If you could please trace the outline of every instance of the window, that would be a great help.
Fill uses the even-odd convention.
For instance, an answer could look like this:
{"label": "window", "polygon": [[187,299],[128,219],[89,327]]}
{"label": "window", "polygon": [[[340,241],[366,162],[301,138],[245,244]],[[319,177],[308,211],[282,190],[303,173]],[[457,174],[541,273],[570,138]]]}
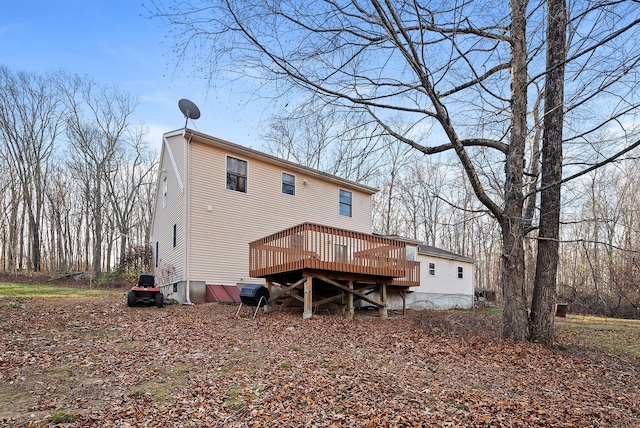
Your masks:
{"label": "window", "polygon": [[464,267],[460,266],[456,269],[458,269],[458,278],[461,279],[463,278],[463,268]]}
{"label": "window", "polygon": [[178,289],[178,287],[177,283],[174,283],[173,286],[173,292],[176,293],[177,293]]}
{"label": "window", "polygon": [[230,190],[246,193],[247,179],[247,161],[242,160],[229,156],[227,158],[227,165],[226,188]]}
{"label": "window", "polygon": [[335,262],[340,263],[347,263],[347,247],[346,245],[338,244],[334,244],[335,258]]}
{"label": "window", "polygon": [[429,276],[435,276],[435,263],[429,263]]}
{"label": "window", "polygon": [[416,248],[414,247],[406,247],[406,260],[411,261],[415,261],[416,259]]}
{"label": "window", "polygon": [[163,208],[165,208],[167,204],[167,200],[168,186],[167,177],[165,176],[163,180]]}
{"label": "window", "polygon": [[295,195],[295,176],[284,172],[282,174],[282,193],[284,194]]}
{"label": "window", "polygon": [[177,242],[177,226],[175,223],[173,226],[173,246],[175,249]]}
{"label": "window", "polygon": [[159,245],[158,241],[156,241],[155,246],[155,267],[158,268],[159,264],[159,255],[158,253],[159,249]]}
{"label": "window", "polygon": [[351,217],[352,215],[352,194],[351,192],[340,189],[339,198],[339,215]]}

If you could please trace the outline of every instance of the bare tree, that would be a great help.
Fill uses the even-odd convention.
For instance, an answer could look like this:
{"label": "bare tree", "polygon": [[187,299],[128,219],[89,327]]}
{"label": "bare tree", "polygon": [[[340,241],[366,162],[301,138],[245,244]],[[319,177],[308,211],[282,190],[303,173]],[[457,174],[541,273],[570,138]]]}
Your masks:
{"label": "bare tree", "polygon": [[[380,168],[381,153],[389,142],[376,133],[371,123],[367,123],[361,114],[341,112],[332,106],[318,106],[317,101],[311,100],[293,111],[275,116],[269,122],[267,129],[262,135],[268,152],[285,159],[313,168],[359,182],[373,182]],[[368,127],[373,132],[361,132]]]}
{"label": "bare tree", "polygon": [[[525,150],[532,126],[528,121],[528,88],[533,84],[543,86],[550,71],[544,61],[546,2],[529,3],[525,0],[449,3],[327,1],[293,2],[238,0],[219,0],[204,5],[181,2],[169,10],[154,2],[155,14],[177,28],[176,48],[182,60],[194,51],[208,82],[220,69],[229,72],[247,71],[248,75],[273,81],[286,91],[299,90],[323,98],[325,102],[368,114],[384,132],[425,154],[454,152],[476,197],[500,224],[502,236],[502,285],[504,301],[503,336],[517,340],[530,338],[528,304],[525,289],[524,236],[531,229],[523,216],[525,212]],[[563,112],[570,119],[571,135],[563,141],[570,146],[589,139],[595,131],[629,115],[638,105],[633,84],[639,57],[627,46],[637,30],[638,10],[631,5],[615,2],[572,3],[572,18],[568,20],[572,36],[567,43],[566,71],[575,79]],[[609,95],[612,87],[623,87],[626,98],[594,120],[577,122],[578,115]],[[400,111],[409,127],[400,127],[392,120]],[[613,53],[617,54],[611,63],[602,59]]]}
{"label": "bare tree", "polygon": [[71,269],[72,253],[72,249],[69,240],[74,233],[69,226],[69,218],[71,214],[71,202],[74,196],[71,192],[70,181],[61,163],[54,167],[50,173],[46,191],[47,201],[47,219],[50,237],[49,244],[49,267],[59,272],[67,272]]}
{"label": "bare tree", "polygon": [[542,152],[542,170],[538,252],[531,313],[531,339],[546,344],[553,344],[555,340],[554,317],[554,307],[556,300],[556,282],[559,252],[561,196],[563,130],[564,126],[564,66],[566,59],[566,31],[567,21],[565,0],[547,0],[547,7],[546,78],[544,102],[544,126]]}
{"label": "bare tree", "polygon": [[[50,166],[49,162],[60,127],[60,111],[61,99],[58,93],[54,90],[49,78],[22,72],[13,73],[6,67],[0,65],[0,135],[1,153],[7,163],[11,165],[20,186],[24,213],[28,222],[28,268],[34,271],[41,270],[42,232],[42,222],[47,174]],[[16,208],[14,204],[11,224],[15,219]]]}
{"label": "bare tree", "polygon": [[113,160],[110,164],[110,169],[107,174],[109,178],[106,182],[106,194],[112,208],[114,225],[117,233],[116,237],[119,241],[120,245],[118,253],[118,265],[122,266],[125,260],[132,230],[139,225],[135,222],[136,207],[144,202],[140,200],[141,194],[140,189],[151,182],[153,173],[157,168],[157,161],[150,151],[144,140],[144,130],[139,128],[134,130],[126,137],[126,144],[119,149],[120,153]]}
{"label": "bare tree", "polygon": [[[482,15],[473,20],[475,5],[467,3],[452,8],[428,9],[415,3],[355,3],[313,2],[303,7],[285,7],[277,3],[222,2],[211,5],[220,11],[220,19],[207,22],[206,34],[216,34],[216,46],[232,41],[237,46],[228,58],[254,68],[262,69],[303,89],[322,94],[328,102],[340,103],[369,114],[386,133],[426,154],[454,150],[477,196],[503,227],[504,336],[518,340],[528,338],[528,316],[524,288],[524,259],[522,215],[522,181],[524,147],[526,138],[527,84],[526,2],[511,0],[508,14],[493,17]],[[495,201],[487,193],[470,151],[473,147],[496,150],[503,154],[505,160],[504,201]],[[452,117],[465,93],[471,94],[485,110],[478,110],[480,121],[495,120],[496,115],[502,122],[502,132],[509,130],[509,144],[497,138],[464,136],[469,117]],[[388,117],[389,112],[403,112],[407,119],[426,128],[440,127],[438,135],[447,142],[430,146],[421,141],[419,131],[412,139],[407,129],[397,129]],[[160,10],[160,14],[176,25],[184,25],[185,35],[193,38],[205,37],[205,29],[193,26],[196,10],[185,6],[174,13]],[[288,45],[281,44],[280,35],[285,28],[290,37]],[[455,75],[464,77],[456,82],[451,79]],[[493,105],[491,113],[485,108]]]}
{"label": "bare tree", "polygon": [[[70,168],[76,171],[83,184],[86,199],[88,204],[87,223],[92,225],[92,268],[97,275],[103,270],[103,249],[105,196],[107,183],[110,178],[109,172],[126,135],[130,118],[137,104],[136,99],[113,88],[99,86],[91,78],[75,76],[63,77],[62,86],[65,91],[69,111],[66,122],[66,131],[70,145],[69,150]],[[85,253],[89,254],[89,243],[87,242]],[[87,231],[87,240],[91,237]]]}
{"label": "bare tree", "polygon": [[565,242],[561,256],[562,268],[559,273],[560,295],[577,311],[609,316],[637,317],[640,313],[640,293],[637,286],[640,276],[638,257],[640,250],[638,243],[640,227],[638,208],[640,196],[637,190],[640,183],[638,176],[639,168],[636,156],[632,156],[599,169],[582,178],[573,196],[575,208],[570,219],[566,219],[563,226],[563,238]]}

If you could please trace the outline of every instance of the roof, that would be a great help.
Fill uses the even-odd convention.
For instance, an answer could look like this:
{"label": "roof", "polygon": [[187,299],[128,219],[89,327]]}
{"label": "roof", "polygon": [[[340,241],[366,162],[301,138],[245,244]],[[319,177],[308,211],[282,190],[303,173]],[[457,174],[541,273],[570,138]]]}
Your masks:
{"label": "roof", "polygon": [[418,254],[429,255],[444,258],[474,263],[477,261],[474,259],[470,258],[447,251],[436,247],[425,245],[420,245],[418,248]]}
{"label": "roof", "polygon": [[165,133],[164,137],[185,136],[192,140],[234,153],[244,157],[258,160],[290,170],[290,171],[303,173],[313,177],[339,185],[363,192],[370,195],[377,193],[378,189],[349,180],[330,174],[283,159],[240,145],[186,128]]}
{"label": "roof", "polygon": [[390,235],[388,234],[382,234],[374,232],[373,231],[373,235],[379,236],[392,239],[401,241],[410,244],[417,245],[415,244],[420,244],[422,241],[410,238],[395,234]]}

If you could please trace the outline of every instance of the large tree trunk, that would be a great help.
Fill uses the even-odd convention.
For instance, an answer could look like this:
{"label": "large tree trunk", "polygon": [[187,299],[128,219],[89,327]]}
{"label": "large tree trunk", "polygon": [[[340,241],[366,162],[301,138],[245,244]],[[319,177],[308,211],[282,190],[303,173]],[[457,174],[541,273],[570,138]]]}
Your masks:
{"label": "large tree trunk", "polygon": [[528,324],[527,300],[525,291],[524,252],[521,219],[511,217],[504,220],[502,226],[503,242],[502,265],[502,286],[504,306],[503,319],[503,338],[519,341],[525,340],[529,337]]}
{"label": "large tree trunk", "polygon": [[39,272],[41,269],[41,245],[39,225],[37,219],[33,218],[33,216],[30,216],[29,221],[29,227],[31,231],[31,256],[32,270],[35,272]]}
{"label": "large tree trunk", "polygon": [[126,230],[122,230],[121,228],[120,233],[120,244],[119,265],[120,267],[124,266],[124,264],[127,254],[128,235],[128,231]]}
{"label": "large tree trunk", "polygon": [[94,192],[93,212],[94,216],[94,233],[95,239],[93,245],[93,273],[97,276],[102,272],[102,257],[103,233],[102,228],[103,224],[102,213],[102,183],[101,178],[102,170],[100,167],[96,175],[96,182]]}
{"label": "large tree trunk", "polygon": [[527,340],[529,336],[527,302],[525,291],[524,250],[523,242],[524,230],[522,221],[523,207],[523,193],[524,152],[527,130],[526,118],[527,112],[527,75],[526,28],[525,14],[527,2],[522,0],[511,0],[510,5],[512,17],[511,30],[511,47],[512,55],[511,74],[512,78],[511,97],[512,118],[511,137],[505,165],[505,200],[504,215],[501,220],[503,242],[502,265],[502,284],[504,304],[503,321],[503,337],[515,340]]}
{"label": "large tree trunk", "polygon": [[552,345],[555,339],[554,324],[554,308],[556,297],[556,282],[559,252],[559,232],[561,189],[559,182],[562,178],[562,160],[564,77],[566,18],[566,9],[564,0],[548,0],[547,71],[545,90],[545,111],[542,156],[542,169],[540,219],[537,265],[531,313],[531,340]]}
{"label": "large tree trunk", "polygon": [[12,199],[11,204],[11,209],[8,228],[9,228],[9,239],[7,244],[8,252],[8,270],[11,274],[16,275],[18,268],[18,241],[22,242],[22,237],[19,233],[18,217],[19,203],[19,198],[14,195],[16,195],[15,188],[13,188],[11,194]]}

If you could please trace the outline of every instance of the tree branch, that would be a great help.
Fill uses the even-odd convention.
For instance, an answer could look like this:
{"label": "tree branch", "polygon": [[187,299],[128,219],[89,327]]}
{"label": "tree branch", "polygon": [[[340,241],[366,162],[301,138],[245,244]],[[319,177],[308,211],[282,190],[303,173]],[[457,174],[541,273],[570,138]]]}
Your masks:
{"label": "tree branch", "polygon": [[586,174],[603,166],[614,161],[621,156],[639,146],[640,146],[640,139],[634,143],[610,157],[606,159],[601,162],[597,163],[586,169],[561,180],[540,188],[528,193],[525,197],[528,197],[534,194],[555,186],[561,185],[567,182]]}

